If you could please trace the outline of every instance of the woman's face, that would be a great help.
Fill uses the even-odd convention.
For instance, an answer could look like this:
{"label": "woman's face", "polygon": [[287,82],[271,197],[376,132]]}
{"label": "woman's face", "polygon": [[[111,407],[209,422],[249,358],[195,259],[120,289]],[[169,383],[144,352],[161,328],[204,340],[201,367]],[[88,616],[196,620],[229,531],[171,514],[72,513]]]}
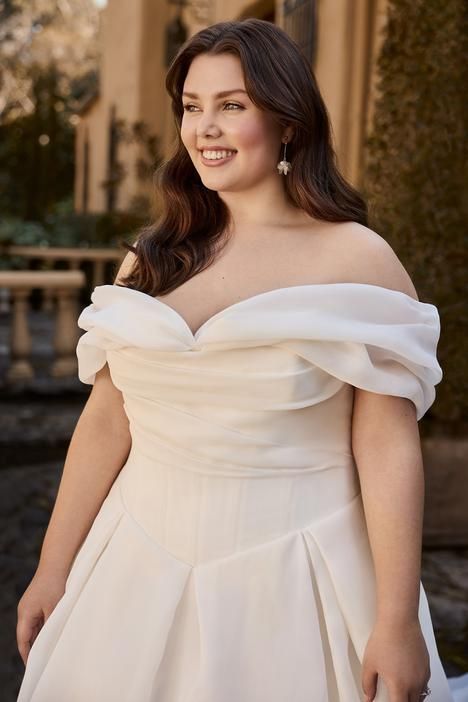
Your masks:
{"label": "woman's face", "polygon": [[[261,110],[253,104],[246,93],[241,63],[237,56],[226,53],[218,55],[200,54],[192,61],[185,80],[182,99],[184,108],[181,130],[181,138],[204,185],[209,189],[221,192],[231,192],[247,190],[267,178],[280,178],[276,166],[282,155],[281,139],[285,131],[271,115]],[[214,160],[205,158],[201,149],[211,150],[207,157],[215,158],[221,154],[216,152],[227,150],[234,153],[222,154],[223,158]]]}

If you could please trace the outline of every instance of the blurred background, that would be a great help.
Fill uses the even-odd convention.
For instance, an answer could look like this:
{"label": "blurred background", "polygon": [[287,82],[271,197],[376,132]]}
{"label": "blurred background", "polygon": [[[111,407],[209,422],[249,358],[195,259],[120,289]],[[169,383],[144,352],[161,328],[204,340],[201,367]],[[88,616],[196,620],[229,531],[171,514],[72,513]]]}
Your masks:
{"label": "blurred background", "polygon": [[437,305],[442,320],[438,357],[444,373],[435,402],[419,424],[426,472],[426,499],[422,577],[430,603],[440,653],[447,673],[452,676],[468,671],[468,443],[467,332],[468,110],[468,8],[463,0],[101,0],[0,0],[0,507],[0,559],[1,567],[0,688],[3,702],[15,701],[24,667],[15,645],[16,607],[35,570],[42,541],[54,501],[70,437],[91,388],[78,382],[75,348],[81,332],[75,321],[96,285],[112,282],[125,251],[120,244],[155,216],[153,172],[169,156],[177,133],[163,82],[168,65],[182,43],[201,28],[222,20],[256,17],[282,26],[300,45],[316,75],[331,118],[338,163],[345,177],[364,194],[370,205],[371,227],[389,241],[413,279],[420,299]]}

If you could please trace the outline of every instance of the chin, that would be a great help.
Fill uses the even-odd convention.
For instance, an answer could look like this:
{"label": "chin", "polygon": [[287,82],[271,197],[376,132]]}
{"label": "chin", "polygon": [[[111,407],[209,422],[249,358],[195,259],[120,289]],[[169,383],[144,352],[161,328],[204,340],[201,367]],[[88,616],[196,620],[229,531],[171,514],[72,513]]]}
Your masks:
{"label": "chin", "polygon": [[202,179],[203,184],[209,189],[219,191],[224,191],[226,192],[237,189],[234,184],[224,183],[219,179],[213,178],[211,181],[205,178],[206,179]]}

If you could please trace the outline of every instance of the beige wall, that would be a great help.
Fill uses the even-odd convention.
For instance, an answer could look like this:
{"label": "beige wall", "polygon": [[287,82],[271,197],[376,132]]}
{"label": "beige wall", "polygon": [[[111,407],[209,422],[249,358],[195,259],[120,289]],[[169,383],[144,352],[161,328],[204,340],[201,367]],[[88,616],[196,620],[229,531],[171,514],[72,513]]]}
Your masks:
{"label": "beige wall", "polygon": [[[140,48],[140,59],[141,71],[139,89],[139,118],[147,124],[150,131],[160,137],[161,152],[163,156],[168,153],[170,135],[167,128],[169,101],[166,95],[164,84],[165,72],[165,46],[164,39],[166,26],[174,15],[175,8],[167,2],[156,2],[152,0],[144,0],[142,16],[142,38]],[[153,189],[151,183],[143,184],[139,183],[140,192],[151,198],[153,194]]]}
{"label": "beige wall", "polygon": [[[140,118],[140,91],[142,67],[140,48],[142,40],[142,15],[143,9],[141,0],[111,0],[106,8],[104,18],[104,48],[102,71],[102,99],[106,107],[107,121],[109,117],[111,104],[115,104],[117,109],[117,118],[121,118],[131,123]],[[135,171],[136,150],[134,145],[121,144],[119,148],[119,160],[125,164],[128,170],[128,174],[120,188],[117,203],[117,209],[125,208],[139,189]]]}
{"label": "beige wall", "polygon": [[315,71],[318,83],[330,114],[339,166],[346,177],[359,188],[362,169],[363,143],[365,136],[369,129],[375,90],[375,63],[381,40],[381,30],[386,16],[386,0],[330,0],[318,3],[318,50]]}
{"label": "beige wall", "polygon": [[84,170],[84,147],[87,134],[89,147],[88,184],[88,212],[100,212],[105,210],[105,193],[100,184],[103,177],[103,168],[106,162],[106,156],[107,134],[105,129],[104,110],[104,102],[98,98],[86,112],[77,126],[75,144],[75,180],[74,201],[76,211],[83,211]]}
{"label": "beige wall", "polygon": [[[89,212],[105,211],[106,193],[101,184],[107,177],[109,126],[112,104],[116,105],[116,116],[131,123],[141,118],[141,87],[143,68],[141,58],[143,14],[142,1],[110,0],[107,6],[102,12],[102,27],[101,31],[102,53],[100,69],[100,96],[97,103],[82,115],[77,131],[77,160],[76,193],[75,200],[80,210],[82,181],[82,149],[85,131],[88,130],[90,150]],[[120,144],[118,158],[126,166],[128,173],[119,190],[116,205],[117,209],[127,208],[133,196],[139,194],[140,188],[135,172],[135,163],[138,149],[133,145]]]}
{"label": "beige wall", "polygon": [[[176,8],[163,0],[109,0],[107,8],[103,11],[101,83],[101,96],[83,116],[77,131],[77,163],[75,203],[80,210],[82,174],[82,147],[85,130],[89,132],[90,160],[89,211],[103,211],[105,207],[105,194],[100,184],[106,177],[107,161],[108,123],[112,102],[117,106],[117,116],[131,121],[144,120],[152,132],[160,136],[163,157],[167,158],[173,148],[176,132],[168,96],[165,92],[164,35],[167,24],[176,12]],[[318,16],[318,46],[315,72],[330,115],[335,146],[339,165],[345,176],[359,188],[362,169],[363,143],[372,117],[375,92],[375,63],[380,47],[383,26],[385,22],[387,0],[317,0]],[[238,0],[214,0],[213,4],[200,5],[198,10],[188,6],[182,11],[189,37],[208,24],[247,15],[263,17],[276,6],[275,21],[282,27],[282,0],[258,0],[242,2]],[[144,187],[135,175],[135,164],[138,154],[137,146],[120,145],[118,158],[125,163],[129,172],[119,190],[117,209],[127,209],[136,194],[153,195],[151,183]],[[203,6],[211,11],[203,13]]]}

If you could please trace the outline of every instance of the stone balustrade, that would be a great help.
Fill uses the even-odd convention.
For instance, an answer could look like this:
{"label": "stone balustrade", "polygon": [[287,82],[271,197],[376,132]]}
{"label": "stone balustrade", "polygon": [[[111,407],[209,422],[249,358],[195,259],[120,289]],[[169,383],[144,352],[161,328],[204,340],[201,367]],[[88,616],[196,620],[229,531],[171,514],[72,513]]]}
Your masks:
{"label": "stone balustrade", "polygon": [[31,361],[31,336],[28,318],[30,295],[33,289],[40,289],[48,294],[49,298],[56,301],[55,327],[53,340],[54,358],[50,371],[51,377],[65,377],[75,375],[77,370],[76,346],[79,336],[77,324],[80,290],[85,287],[86,281],[84,272],[78,270],[56,271],[0,271],[0,290],[8,296],[11,319],[9,340],[10,348],[10,363],[7,373],[6,381],[12,383],[33,379],[34,371]]}
{"label": "stone balustrade", "polygon": [[[8,245],[2,247],[2,255],[10,257],[15,256],[21,257],[28,261],[37,260],[43,261],[49,271],[56,262],[65,262],[69,270],[79,270],[82,263],[89,262],[92,269],[91,279],[89,282],[91,289],[106,282],[105,272],[107,264],[112,263],[119,264],[123,259],[126,253],[124,249],[99,248],[61,247],[28,246],[23,245]],[[52,291],[44,290],[42,308],[46,311],[51,311],[53,306],[53,296]]]}

